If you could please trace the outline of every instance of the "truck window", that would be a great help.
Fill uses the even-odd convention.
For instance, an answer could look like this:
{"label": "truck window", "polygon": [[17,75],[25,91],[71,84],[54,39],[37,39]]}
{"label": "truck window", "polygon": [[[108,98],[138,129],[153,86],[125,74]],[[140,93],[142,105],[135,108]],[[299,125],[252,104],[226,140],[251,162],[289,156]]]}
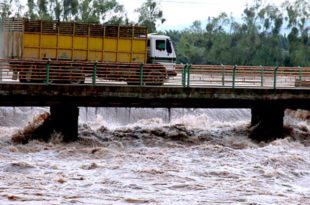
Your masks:
{"label": "truck window", "polygon": [[156,48],[157,50],[164,51],[166,48],[166,44],[165,40],[156,40]]}
{"label": "truck window", "polygon": [[166,45],[167,51],[170,55],[172,52],[172,47],[171,42],[168,38],[166,41]]}

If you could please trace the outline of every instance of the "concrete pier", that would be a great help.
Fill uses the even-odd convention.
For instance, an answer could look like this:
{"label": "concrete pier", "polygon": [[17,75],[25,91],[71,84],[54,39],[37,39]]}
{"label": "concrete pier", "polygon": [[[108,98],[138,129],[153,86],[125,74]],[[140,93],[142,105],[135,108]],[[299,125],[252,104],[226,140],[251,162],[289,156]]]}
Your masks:
{"label": "concrete pier", "polygon": [[75,106],[65,105],[55,105],[50,107],[50,114],[51,112],[50,121],[50,127],[51,125],[53,131],[57,132],[62,133],[64,137],[63,140],[65,142],[69,142],[76,141],[78,138],[78,126],[79,108]]}
{"label": "concrete pier", "polygon": [[252,112],[251,125],[252,130],[251,131],[250,138],[257,141],[265,141],[272,140],[277,138],[281,138],[283,134],[283,128],[284,108],[278,105],[271,105],[263,104],[260,106],[256,106],[251,109]]}

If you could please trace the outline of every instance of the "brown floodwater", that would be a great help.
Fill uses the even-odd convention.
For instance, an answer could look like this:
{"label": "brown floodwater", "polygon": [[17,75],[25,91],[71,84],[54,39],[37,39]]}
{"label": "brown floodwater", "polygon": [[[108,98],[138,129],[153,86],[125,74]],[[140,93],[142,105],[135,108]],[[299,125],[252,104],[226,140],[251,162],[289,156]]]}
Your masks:
{"label": "brown floodwater", "polygon": [[[48,143],[33,141],[25,145],[13,143],[10,137],[29,122],[32,117],[46,109],[34,109],[6,108],[0,113],[0,118],[3,122],[0,131],[0,204],[168,204],[249,204],[310,204],[310,113],[305,111],[287,111],[285,121],[287,132],[287,138],[265,143],[256,143],[247,138],[250,112],[246,110],[177,110],[167,113],[163,110],[118,110],[100,111],[92,109],[82,111],[81,122],[79,131],[81,140],[75,143],[65,144],[60,142],[61,135],[55,133],[52,140]],[[150,112],[161,113],[162,118]],[[102,120],[109,116],[109,120]],[[122,119],[116,119],[121,115]]]}

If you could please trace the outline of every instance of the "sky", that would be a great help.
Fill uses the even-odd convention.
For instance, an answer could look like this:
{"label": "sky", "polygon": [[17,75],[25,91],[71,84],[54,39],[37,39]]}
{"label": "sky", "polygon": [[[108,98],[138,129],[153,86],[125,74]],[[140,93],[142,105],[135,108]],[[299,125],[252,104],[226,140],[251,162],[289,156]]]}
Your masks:
{"label": "sky", "polygon": [[[253,4],[253,0],[155,0],[160,2],[160,8],[162,9],[166,22],[162,25],[158,25],[157,29],[162,31],[169,30],[181,30],[190,26],[195,20],[199,20],[203,22],[207,22],[208,17],[214,17],[218,16],[221,12],[225,12],[228,14],[230,14],[237,19],[241,19],[241,15],[247,4]],[[147,0],[117,0],[120,4],[124,5],[125,9],[130,20],[137,21],[138,19],[138,13],[134,11],[141,6]],[[268,3],[277,5],[281,5],[285,0],[262,0]],[[22,4],[26,4],[27,0],[21,0]]]}
{"label": "sky", "polygon": [[[240,19],[243,11],[247,4],[252,4],[254,0],[158,0],[160,3],[160,7],[163,11],[166,22],[158,27],[158,30],[181,30],[190,26],[195,20],[199,20],[203,22],[206,22],[209,16],[212,17],[218,16],[221,12],[225,12],[228,14],[232,14],[235,18]],[[126,11],[129,19],[138,20],[138,14],[134,10],[139,7],[146,0],[117,0],[120,4],[124,5]],[[285,0],[264,0],[269,3],[277,5],[281,5]]]}

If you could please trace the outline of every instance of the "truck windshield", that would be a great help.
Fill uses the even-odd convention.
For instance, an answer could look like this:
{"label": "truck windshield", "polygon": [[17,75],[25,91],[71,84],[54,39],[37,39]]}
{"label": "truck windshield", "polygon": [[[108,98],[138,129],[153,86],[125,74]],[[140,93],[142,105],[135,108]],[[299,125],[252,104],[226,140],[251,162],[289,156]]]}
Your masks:
{"label": "truck windshield", "polygon": [[156,49],[162,51],[166,50],[166,44],[165,40],[156,40]]}

